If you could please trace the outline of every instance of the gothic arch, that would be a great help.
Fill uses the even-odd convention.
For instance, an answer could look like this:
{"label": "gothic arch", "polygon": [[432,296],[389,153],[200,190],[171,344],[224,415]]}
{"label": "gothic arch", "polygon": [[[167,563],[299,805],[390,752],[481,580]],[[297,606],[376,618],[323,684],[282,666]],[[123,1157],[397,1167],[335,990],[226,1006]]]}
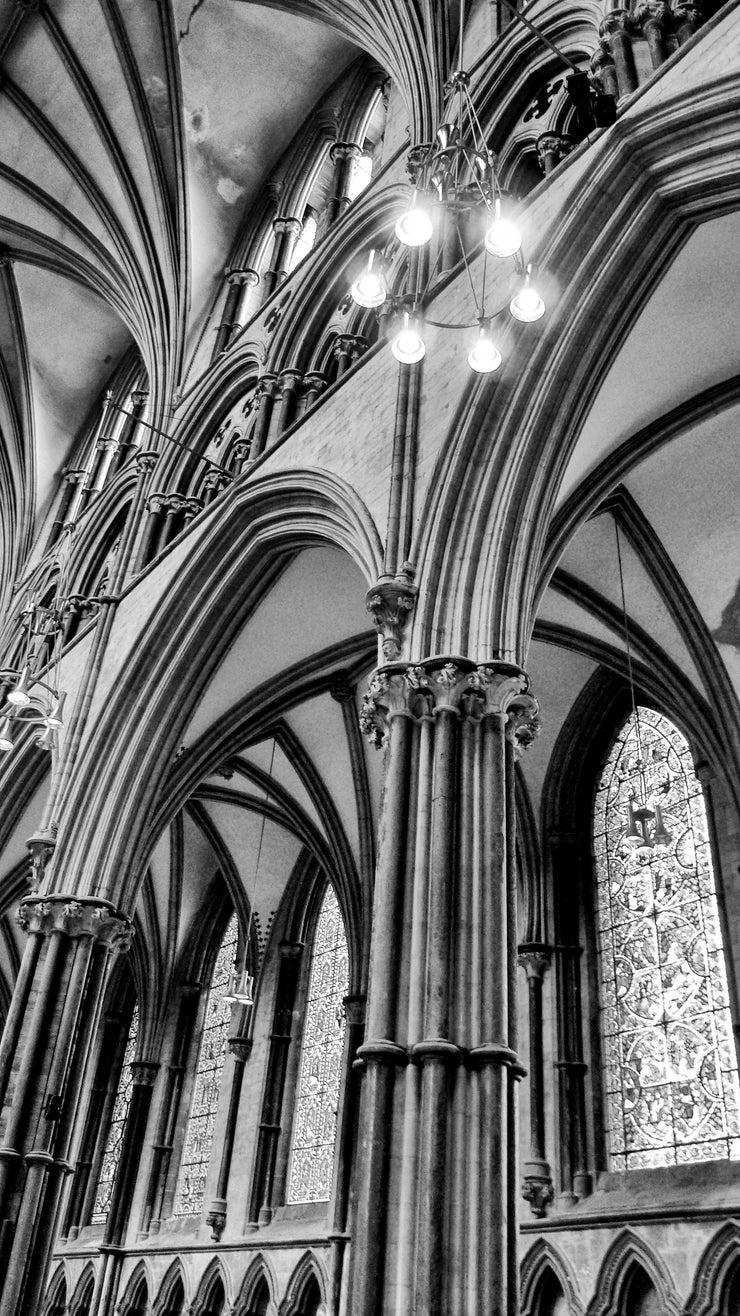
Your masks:
{"label": "gothic arch", "polygon": [[303,1316],[303,1303],[312,1285],[316,1285],[320,1294],[319,1312],[325,1311],[327,1287],[323,1266],[314,1252],[310,1250],[305,1253],[296,1266],[288,1284],[283,1302],[280,1307],[280,1316]]}
{"label": "gothic arch", "polygon": [[201,1280],[194,1300],[191,1307],[192,1316],[200,1316],[210,1312],[212,1302],[220,1286],[224,1296],[224,1310],[227,1310],[231,1297],[231,1291],[228,1274],[220,1259],[216,1256],[206,1269]]}
{"label": "gothic arch", "polygon": [[186,1275],[181,1262],[178,1257],[172,1264],[161,1282],[158,1295],[152,1306],[153,1316],[180,1316],[180,1313],[188,1299],[189,1287],[186,1282]]}
{"label": "gothic arch", "polygon": [[75,1288],[73,1296],[69,1304],[69,1316],[88,1316],[94,1292],[95,1270],[91,1260],[85,1267]]}
{"label": "gothic arch", "polygon": [[139,1312],[148,1311],[149,1303],[149,1297],[152,1290],[151,1279],[148,1266],[142,1259],[136,1266],[131,1275],[120,1304],[120,1316],[138,1316]]}
{"label": "gothic arch", "polygon": [[625,1228],[612,1243],[603,1260],[596,1285],[595,1296],[587,1311],[587,1316],[623,1316],[625,1296],[638,1271],[643,1272],[656,1291],[664,1316],[679,1316],[681,1305],[669,1275],[661,1260],[656,1256],[639,1235],[629,1228]]}
{"label": "gothic arch", "polygon": [[266,1255],[259,1253],[254,1259],[248,1268],[240,1288],[238,1297],[234,1307],[234,1316],[248,1316],[253,1309],[254,1301],[258,1297],[260,1288],[265,1285],[269,1295],[269,1304],[267,1309],[270,1314],[277,1312],[277,1284],[274,1272]]}
{"label": "gothic arch", "polygon": [[[145,817],[189,719],[228,648],[269,584],[271,559],[277,571],[295,551],[328,543],[344,552],[370,585],[380,572],[381,556],[379,534],[365,506],[344,481],[318,470],[304,470],[264,479],[225,494],[218,519],[212,516],[189,560],[170,584],[135,644],[129,675],[99,717],[80,765],[74,808],[75,817],[93,817],[95,799],[111,771],[120,780],[105,784],[105,797],[129,801],[139,819]],[[109,827],[96,829],[95,837],[82,836],[84,829],[61,829],[56,861],[62,870],[80,846],[92,862],[92,851],[101,849],[112,859],[113,831],[128,854],[123,867],[140,874],[140,863],[132,862],[133,841],[146,844],[141,825],[134,829],[124,809],[115,817],[106,809]],[[112,763],[108,754],[109,734],[123,732],[121,717],[131,721],[128,753]],[[146,723],[130,706],[131,682],[136,684],[139,708],[149,707]],[[164,653],[170,656],[165,664],[155,655]],[[212,644],[220,630],[219,645]],[[208,663],[202,659],[210,647]]]}
{"label": "gothic arch", "polygon": [[65,1263],[61,1263],[54,1273],[49,1283],[43,1309],[43,1316],[65,1316],[67,1309],[67,1284]]}
{"label": "gothic arch", "polygon": [[740,1222],[736,1219],[727,1222],[718,1230],[705,1249],[698,1264],[693,1287],[685,1311],[687,1316],[732,1316],[727,1303],[730,1287],[740,1274]]}
{"label": "gothic arch", "polygon": [[549,1277],[554,1276],[566,1299],[571,1316],[582,1316],[583,1306],[577,1290],[577,1284],[567,1260],[547,1239],[539,1238],[525,1256],[521,1268],[521,1316],[537,1316],[543,1288]]}

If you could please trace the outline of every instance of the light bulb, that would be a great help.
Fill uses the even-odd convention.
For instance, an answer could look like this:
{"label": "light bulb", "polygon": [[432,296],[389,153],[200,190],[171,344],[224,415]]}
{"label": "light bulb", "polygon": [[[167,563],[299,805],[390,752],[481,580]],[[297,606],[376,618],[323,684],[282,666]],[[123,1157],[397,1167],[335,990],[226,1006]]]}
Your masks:
{"label": "light bulb", "polygon": [[376,253],[373,249],[369,255],[367,264],[351,287],[351,295],[356,303],[364,308],[374,308],[381,305],[387,299],[387,288],[383,276],[373,267]]}
{"label": "light bulb", "polygon": [[477,337],[468,355],[468,363],[472,369],[480,373],[491,373],[501,366],[502,356],[491,334],[490,327],[482,324]]}
{"label": "light bulb", "polygon": [[0,724],[0,752],[7,753],[13,751],[14,747],[14,743],[10,739],[8,734],[9,728],[9,721],[6,717]]}
{"label": "light bulb", "polygon": [[412,247],[421,246],[430,240],[433,232],[432,220],[427,210],[418,203],[416,189],[413,194],[411,205],[408,210],[399,217],[395,227],[395,235],[402,244]]}
{"label": "light bulb", "polygon": [[516,224],[511,220],[501,217],[501,200],[497,197],[494,204],[494,218],[486,232],[484,240],[487,250],[493,255],[500,258],[512,256],[520,249],[522,242],[521,232]]}
{"label": "light bulb", "polygon": [[30,704],[31,700],[27,692],[28,676],[28,669],[27,667],[22,670],[17,687],[7,695],[7,702],[17,706],[26,706]]}
{"label": "light bulb", "polygon": [[524,282],[510,303],[510,311],[513,317],[522,322],[530,323],[540,319],[545,313],[545,304],[537,290],[531,283],[531,269],[528,267]]}
{"label": "light bulb", "polygon": [[405,311],[401,329],[392,340],[391,345],[392,353],[399,362],[407,364],[413,364],[419,361],[424,357],[426,348],[421,332],[421,324],[418,316],[410,316],[408,311]]}

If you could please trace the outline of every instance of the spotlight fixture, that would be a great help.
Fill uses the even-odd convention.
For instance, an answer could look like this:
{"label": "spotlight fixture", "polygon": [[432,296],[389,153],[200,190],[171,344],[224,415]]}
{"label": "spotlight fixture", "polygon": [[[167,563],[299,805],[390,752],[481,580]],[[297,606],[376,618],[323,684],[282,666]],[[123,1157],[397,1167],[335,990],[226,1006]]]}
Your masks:
{"label": "spotlight fixture", "polygon": [[482,321],[475,341],[468,355],[468,362],[471,368],[479,373],[490,373],[498,369],[502,361],[501,353],[492,336],[489,322]]}
{"label": "spotlight fixture", "polygon": [[531,264],[526,267],[522,284],[510,303],[510,311],[513,317],[524,323],[532,323],[541,318],[545,312],[545,304],[537,289],[532,282],[533,268]]}
{"label": "spotlight fixture", "polygon": [[419,315],[408,311],[404,311],[401,326],[393,338],[391,344],[392,353],[399,362],[406,364],[415,364],[425,356],[426,348],[422,333],[422,322]]}
{"label": "spotlight fixture", "polygon": [[388,291],[377,250],[371,250],[364,269],[352,285],[351,294],[355,302],[362,307],[370,309],[381,306],[386,300],[388,296]]}

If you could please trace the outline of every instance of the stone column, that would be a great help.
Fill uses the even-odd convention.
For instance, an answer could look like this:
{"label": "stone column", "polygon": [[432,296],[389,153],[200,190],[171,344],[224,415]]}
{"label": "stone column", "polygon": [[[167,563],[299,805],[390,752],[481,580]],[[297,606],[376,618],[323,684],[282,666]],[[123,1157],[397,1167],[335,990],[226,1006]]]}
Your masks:
{"label": "stone column", "polygon": [[274,402],[278,387],[278,380],[275,374],[267,372],[261,376],[257,386],[259,393],[257,405],[257,414],[253,432],[251,438],[250,461],[255,461],[261,456],[265,449],[274,407]]}
{"label": "stone column", "polygon": [[579,838],[567,832],[553,832],[550,836],[554,901],[554,929],[558,1032],[558,1058],[556,1062],[559,1090],[560,1201],[566,1206],[591,1193],[592,1179],[587,1167],[585,1088],[586,1065],[583,1059],[583,1028],[581,994],[581,956],[579,917],[582,906],[582,850]]}
{"label": "stone column", "polygon": [[277,438],[292,424],[296,414],[298,389],[302,379],[301,373],[294,369],[284,369],[279,376],[279,397],[280,403],[275,425],[275,434]]}
{"label": "stone column", "polygon": [[524,1166],[524,1182],[522,1195],[529,1203],[532,1214],[537,1217],[543,1217],[554,1195],[550,1169],[545,1153],[544,1062],[542,993],[544,977],[550,962],[550,948],[544,945],[529,943],[519,947],[519,963],[526,969],[529,999],[529,1036],[530,1068],[529,1079],[530,1101],[530,1155]]}
{"label": "stone column", "polygon": [[335,167],[333,183],[333,194],[329,204],[329,223],[332,224],[342,216],[350,205],[349,189],[354,171],[354,162],[360,158],[363,149],[357,144],[337,141],[333,144],[330,150],[330,157]]}
{"label": "stone column", "polygon": [[701,8],[699,4],[686,3],[674,6],[673,17],[676,35],[679,47],[685,44],[693,35],[702,21]]}
{"label": "stone column", "polygon": [[302,414],[308,411],[314,406],[327,384],[326,377],[322,372],[315,371],[305,374],[303,381],[303,391]]}
{"label": "stone column", "polygon": [[129,947],[130,925],[105,901],[56,894],[25,899],[19,911],[19,922],[35,941],[43,939],[35,965],[28,1009],[19,1041],[14,1089],[5,1095],[3,1141],[0,1150],[0,1215],[8,1249],[0,1267],[0,1309],[21,1316],[34,1316],[46,1266],[59,1203],[59,1176],[72,1171],[66,1158],[87,1055],[87,1047],[100,1007],[108,953]]}
{"label": "stone column", "polygon": [[212,363],[227,348],[235,330],[240,328],[244,305],[248,291],[259,283],[259,274],[253,269],[231,269],[224,272],[228,289],[221,322],[217,331],[212,357]]}
{"label": "stone column", "polygon": [[345,996],[343,1004],[346,1023],[342,1077],[342,1087],[337,1115],[337,1130],[332,1197],[333,1203],[333,1227],[330,1235],[329,1278],[327,1308],[328,1316],[339,1316],[346,1249],[349,1242],[348,1223],[352,1170],[356,1144],[359,1107],[359,1073],[355,1061],[364,1036],[366,996]]}
{"label": "stone column", "polygon": [[216,1194],[210,1205],[206,1221],[212,1232],[212,1240],[219,1242],[226,1224],[229,1180],[245,1066],[252,1050],[252,1041],[244,1031],[249,1025],[251,1007],[239,1006],[238,1010],[241,1026],[239,1032],[228,1039],[228,1047],[234,1057],[234,1061],[229,1100],[229,1107],[221,1152]]}
{"label": "stone column", "polygon": [[148,390],[134,390],[130,396],[130,406],[129,413],[124,419],[124,423],[118,441],[118,450],[115,457],[111,474],[114,475],[133,453],[137,451],[140,446],[138,432],[141,428],[138,423],[143,416],[148,400]]}
{"label": "stone column", "polygon": [[651,58],[652,68],[657,69],[664,63],[667,56],[666,41],[666,29],[670,20],[668,6],[660,0],[649,0],[640,5],[636,12],[636,18],[640,25],[642,33],[647,43]]}
{"label": "stone column", "polygon": [[558,132],[548,132],[543,134],[537,139],[536,148],[541,169],[546,177],[550,175],[560,162],[570,154],[577,144],[574,138]]}
{"label": "stone column", "polygon": [[609,51],[614,61],[619,98],[623,98],[631,94],[637,89],[638,81],[632,45],[633,24],[629,9],[617,8],[607,14],[599,28],[602,46]]}
{"label": "stone column", "polygon": [[464,658],[437,657],[414,665],[393,662],[375,672],[363,705],[362,723],[372,740],[386,745],[387,770],[374,903],[366,1040],[357,1052],[363,1067],[349,1306],[355,1316],[416,1311],[429,1316],[465,1316],[470,1312],[515,1313],[517,1288],[516,1215],[515,1080],[521,1073],[515,1049],[516,891],[513,802],[514,758],[537,733],[537,708],[523,671],[508,663],[476,664]]}
{"label": "stone column", "polygon": [[337,360],[337,371],[336,376],[337,380],[341,378],[351,366],[362,354],[368,345],[366,339],[359,335],[342,334],[337,336],[332,346],[332,354]]}
{"label": "stone column", "polygon": [[302,228],[301,220],[295,217],[275,217],[272,225],[275,238],[270,268],[263,274],[264,297],[266,301],[276,289],[280,287],[288,275],[293,248]]}
{"label": "stone column", "polygon": [[75,519],[76,508],[80,500],[80,491],[88,473],[84,467],[79,469],[66,470],[63,477],[64,485],[57,514],[52,524],[47,548],[51,547],[58,539],[64,526]]}

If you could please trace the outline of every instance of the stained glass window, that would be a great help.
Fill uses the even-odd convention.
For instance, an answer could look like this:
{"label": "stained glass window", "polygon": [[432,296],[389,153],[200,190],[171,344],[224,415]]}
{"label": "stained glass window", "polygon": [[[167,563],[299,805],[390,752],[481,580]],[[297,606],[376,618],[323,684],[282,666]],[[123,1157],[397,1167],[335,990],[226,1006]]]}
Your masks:
{"label": "stained glass window", "polygon": [[217,956],[207,1000],[192,1101],[185,1139],[175,1199],[174,1215],[199,1214],[203,1205],[207,1173],[213,1140],[214,1126],[231,1016],[231,1003],[226,999],[235,969],[238,934],[237,918],[235,913],[229,923]]}
{"label": "stained glass window", "polygon": [[93,1209],[90,1219],[92,1224],[106,1223],[109,1211],[114,1181],[120,1159],[124,1132],[133,1086],[132,1064],[135,1054],[138,1031],[138,1005],[135,1005],[129,1029],[118,1086],[101,1166]]}
{"label": "stained glass window", "polygon": [[343,999],[348,990],[348,950],[342,915],[333,889],[328,887],[319,913],[314,942],[307,1001],[294,1125],[287,1201],[291,1203],[327,1201],[331,1193],[336,1127],[336,1111],[339,1095],[344,1034]]}
{"label": "stained glass window", "polygon": [[608,1148],[611,1168],[621,1170],[740,1156],[740,1094],[725,967],[704,800],[685,737],[665,718],[649,708],[640,708],[624,723],[605,765],[596,795],[594,833],[597,880],[597,907]]}

